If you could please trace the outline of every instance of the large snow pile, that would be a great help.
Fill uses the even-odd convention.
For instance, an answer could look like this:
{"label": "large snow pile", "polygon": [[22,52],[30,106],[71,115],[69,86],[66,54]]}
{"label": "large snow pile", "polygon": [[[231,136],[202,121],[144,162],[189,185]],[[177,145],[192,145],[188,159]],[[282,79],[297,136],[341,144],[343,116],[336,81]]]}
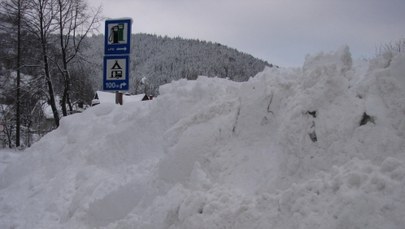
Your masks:
{"label": "large snow pile", "polygon": [[202,77],[194,81],[181,80],[162,87],[160,96],[153,101],[127,103],[122,106],[111,104],[101,104],[81,113],[62,119],[61,126],[14,160],[1,172],[0,189],[0,228],[74,228],[205,229],[226,228],[238,229],[298,228],[305,229],[332,228],[405,229],[405,54],[399,54],[388,58],[380,57],[370,61],[352,61],[349,49],[345,47],[333,53],[323,53],[307,57],[301,69],[268,68],[247,82],[237,83],[226,80]]}

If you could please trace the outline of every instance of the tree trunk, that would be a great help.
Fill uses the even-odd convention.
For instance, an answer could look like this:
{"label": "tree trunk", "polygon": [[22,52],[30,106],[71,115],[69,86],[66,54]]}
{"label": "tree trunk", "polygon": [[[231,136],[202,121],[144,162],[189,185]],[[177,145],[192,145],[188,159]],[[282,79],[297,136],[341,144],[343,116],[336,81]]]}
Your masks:
{"label": "tree trunk", "polygon": [[63,116],[67,116],[67,108],[66,106],[68,98],[69,89],[68,80],[66,75],[67,75],[64,69],[63,73],[64,83],[64,88],[61,103],[62,110],[62,114]]}
{"label": "tree trunk", "polygon": [[49,99],[49,103],[52,109],[54,120],[57,127],[59,126],[59,122],[60,120],[58,112],[56,105],[55,96],[53,86],[50,75],[49,68],[48,58],[46,54],[47,53],[46,48],[46,44],[43,43],[42,46],[43,51],[44,55],[43,54],[44,62],[44,67],[46,82],[48,87]]}
{"label": "tree trunk", "polygon": [[16,147],[20,147],[20,125],[21,127],[20,118],[20,102],[21,104],[20,97],[21,97],[20,92],[20,84],[21,78],[20,74],[21,62],[21,0],[18,0],[17,5],[17,34],[17,69],[16,90]]}
{"label": "tree trunk", "polygon": [[[62,19],[60,19],[60,23],[59,27],[60,31],[60,36],[61,50],[63,67],[62,72],[63,77],[64,81],[64,90],[63,92],[61,104],[62,108],[62,112],[63,116],[68,116],[67,111],[66,104],[71,102],[67,100],[69,100],[70,82],[70,76],[67,67],[66,48],[65,50],[63,31]],[[60,18],[62,18],[62,11],[60,11]]]}
{"label": "tree trunk", "polygon": [[55,97],[53,86],[51,79],[49,68],[48,54],[47,51],[47,42],[44,29],[44,22],[43,7],[40,7],[40,19],[39,17],[40,23],[40,36],[41,40],[42,52],[44,64],[44,70],[46,82],[48,87],[49,99],[49,103],[52,109],[55,124],[58,128],[60,119],[59,116],[58,111],[56,106]]}
{"label": "tree trunk", "polygon": [[63,77],[64,81],[64,87],[61,104],[62,108],[62,112],[63,116],[68,116],[67,111],[66,104],[70,105],[69,106],[69,111],[72,112],[72,108],[69,95],[70,91],[70,75],[68,71],[68,66],[67,53],[66,49],[67,47],[67,43],[65,46],[64,31],[63,32],[64,28],[65,28],[64,23],[65,22],[62,9],[63,7],[68,2],[64,2],[60,0],[58,1],[59,7],[59,29],[60,43],[62,58],[63,67],[62,72]]}
{"label": "tree trunk", "polygon": [[60,120],[56,105],[55,96],[53,86],[50,75],[49,70],[49,66],[48,59],[46,55],[44,55],[44,66],[46,78],[47,86],[48,86],[49,100],[50,105],[52,109],[55,124],[58,128]]}
{"label": "tree trunk", "polygon": [[70,79],[70,75],[67,69],[67,64],[64,63],[65,66],[63,71],[64,79],[64,89],[61,103],[63,116],[67,116],[67,109],[66,104],[68,105],[70,113],[73,110],[72,105],[70,99],[69,92],[70,94],[70,83],[71,85]]}

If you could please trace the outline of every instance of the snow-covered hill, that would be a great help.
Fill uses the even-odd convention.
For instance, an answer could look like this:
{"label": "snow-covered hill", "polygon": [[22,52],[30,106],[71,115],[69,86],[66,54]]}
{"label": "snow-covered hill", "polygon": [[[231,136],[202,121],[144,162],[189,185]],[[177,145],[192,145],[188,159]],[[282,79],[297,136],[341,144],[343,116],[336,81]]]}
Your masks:
{"label": "snow-covered hill", "polygon": [[[144,93],[157,95],[159,86],[181,79],[195,79],[200,75],[211,77],[228,78],[235,81],[246,81],[251,77],[262,71],[267,66],[269,67],[274,65],[237,50],[217,43],[208,42],[190,39],[164,37],[155,35],[145,34],[133,34],[131,48],[133,51],[131,55],[131,73],[130,92],[137,94]],[[86,40],[88,47],[84,53],[88,62],[85,70],[94,72],[90,75],[96,80],[92,87],[101,86],[102,78],[103,49],[104,35],[90,37]]]}
{"label": "snow-covered hill", "polygon": [[122,106],[111,104],[101,104],[82,113],[63,118],[60,126],[18,157],[3,152],[2,158],[7,158],[8,167],[2,169],[0,184],[0,228],[76,228],[203,229],[228,228],[237,229],[300,228],[305,229],[332,228],[404,229],[405,222],[405,54],[398,54],[393,57],[380,57],[370,61],[352,61],[349,49],[345,47],[335,52],[308,56],[300,69],[268,68],[247,82],[237,83],[223,79],[200,77],[194,81],[180,80],[161,87],[159,97],[153,101],[127,103]]}

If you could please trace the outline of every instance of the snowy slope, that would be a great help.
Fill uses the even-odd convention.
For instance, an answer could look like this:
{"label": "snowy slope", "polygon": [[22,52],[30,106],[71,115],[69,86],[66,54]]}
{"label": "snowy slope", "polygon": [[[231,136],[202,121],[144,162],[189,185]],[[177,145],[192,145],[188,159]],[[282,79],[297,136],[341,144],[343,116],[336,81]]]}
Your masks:
{"label": "snowy slope", "polygon": [[0,177],[0,228],[124,228],[155,229],[276,228],[379,228],[404,229],[405,223],[405,54],[399,54],[391,59],[381,57],[371,61],[352,61],[350,50],[346,47],[332,53],[322,53],[307,57],[301,69],[267,69],[245,83],[237,83],[222,79],[201,77],[194,81],[181,80],[161,87],[161,95],[153,101],[125,103],[122,107],[111,104],[101,104],[86,111],[63,119],[59,128],[46,136],[5,168]]}

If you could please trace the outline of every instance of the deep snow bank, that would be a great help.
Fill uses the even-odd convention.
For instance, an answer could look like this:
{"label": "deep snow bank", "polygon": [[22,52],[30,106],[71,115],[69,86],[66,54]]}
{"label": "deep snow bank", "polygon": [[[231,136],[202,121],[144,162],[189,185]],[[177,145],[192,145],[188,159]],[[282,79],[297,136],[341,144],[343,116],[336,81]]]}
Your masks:
{"label": "deep snow bank", "polygon": [[128,103],[121,107],[110,104],[102,104],[79,114],[64,118],[59,129],[49,134],[5,169],[0,179],[0,228],[210,228],[404,228],[405,222],[405,57],[402,53],[388,59],[383,57],[368,62],[364,61],[353,62],[348,47],[333,53],[323,53],[307,57],[302,69],[268,69],[244,83],[201,77],[195,81],[181,80],[160,88],[161,96],[150,102]]}

